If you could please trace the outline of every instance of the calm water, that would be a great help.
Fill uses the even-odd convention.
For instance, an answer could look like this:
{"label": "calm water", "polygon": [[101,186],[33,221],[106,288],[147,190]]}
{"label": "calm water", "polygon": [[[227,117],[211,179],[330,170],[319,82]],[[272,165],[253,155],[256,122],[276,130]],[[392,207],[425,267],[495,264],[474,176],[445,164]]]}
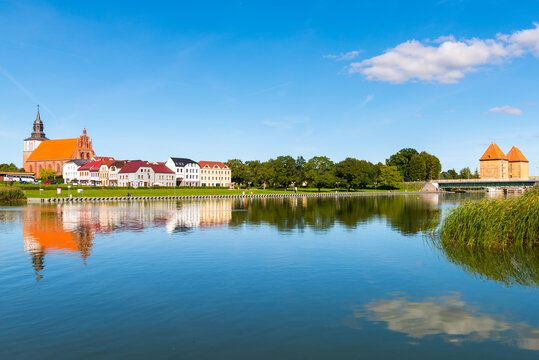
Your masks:
{"label": "calm water", "polygon": [[278,359],[416,359],[420,358],[455,359],[539,359],[539,252],[480,253],[440,247],[429,238],[447,209],[457,204],[463,198],[432,194],[335,199],[234,200],[45,206],[0,207],[0,353],[3,359],[189,358]]}

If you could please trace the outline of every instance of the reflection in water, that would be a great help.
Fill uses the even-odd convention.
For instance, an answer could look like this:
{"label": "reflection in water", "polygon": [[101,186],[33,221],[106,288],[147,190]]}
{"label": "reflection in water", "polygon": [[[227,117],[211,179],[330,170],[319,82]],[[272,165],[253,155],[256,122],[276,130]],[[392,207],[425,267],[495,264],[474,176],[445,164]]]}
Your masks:
{"label": "reflection in water", "polygon": [[436,227],[439,221],[441,213],[439,204],[441,200],[439,194],[426,194],[419,196],[370,196],[347,198],[303,198],[236,200],[227,199],[195,201],[180,201],[88,204],[72,204],[49,206],[26,206],[22,208],[23,232],[25,249],[31,256],[37,278],[41,278],[40,272],[45,266],[45,254],[70,254],[80,256],[84,261],[91,254],[94,237],[98,234],[104,235],[116,232],[139,232],[149,228],[164,228],[169,234],[186,233],[195,228],[208,228],[225,225],[236,228],[246,224],[268,224],[276,227],[280,231],[302,230],[308,227],[316,231],[327,230],[339,224],[353,230],[359,225],[375,219],[384,219],[391,228],[406,235],[418,233]]}
{"label": "reflection in water", "polygon": [[481,277],[497,281],[510,286],[515,284],[531,287],[535,287],[539,286],[539,249],[518,248],[512,249],[485,249],[469,248],[465,246],[458,246],[458,244],[444,243],[437,237],[432,240],[434,245],[442,255],[451,262],[459,266],[468,273]]}
{"label": "reflection in water", "polygon": [[365,318],[371,321],[385,322],[390,330],[406,334],[413,338],[422,338],[427,336],[440,335],[448,342],[457,343],[467,340],[472,341],[482,341],[487,340],[503,342],[510,342],[515,341],[519,348],[530,350],[539,350],[539,329],[531,326],[526,323],[512,323],[499,319],[492,315],[480,312],[472,307],[460,298],[460,293],[444,296],[427,298],[416,301],[403,297],[391,299],[381,299],[353,309],[355,318]]}
{"label": "reflection in water", "polygon": [[317,230],[328,230],[337,223],[342,224],[348,228],[353,229],[359,225],[374,219],[384,218],[392,228],[406,235],[414,234],[434,228],[438,225],[441,213],[439,206],[440,194],[423,194],[425,195],[395,196],[373,196],[355,197],[323,198],[313,199],[301,198],[279,199],[281,200],[267,199],[257,200],[236,204],[247,211],[234,213],[230,226],[239,226],[245,223],[256,224],[266,223],[276,227],[281,231],[310,228]]}

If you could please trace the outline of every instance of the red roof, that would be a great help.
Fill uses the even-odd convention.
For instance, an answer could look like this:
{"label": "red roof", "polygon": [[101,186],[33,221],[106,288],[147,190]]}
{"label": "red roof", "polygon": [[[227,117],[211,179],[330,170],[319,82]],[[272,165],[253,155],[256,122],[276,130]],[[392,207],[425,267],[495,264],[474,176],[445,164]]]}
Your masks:
{"label": "red roof", "polygon": [[100,168],[103,163],[103,162],[99,160],[97,161],[91,161],[83,165],[78,168],[78,171],[99,171]]}
{"label": "red roof", "polygon": [[138,171],[140,167],[150,167],[149,163],[145,161],[137,160],[133,161],[131,161],[124,165],[118,173],[134,173]]}
{"label": "red roof", "polygon": [[500,148],[498,146],[496,143],[491,143],[483,155],[480,159],[480,161],[487,160],[507,160],[507,158]]}
{"label": "red roof", "polygon": [[73,159],[75,153],[77,149],[77,138],[71,139],[48,140],[41,142],[38,146],[32,153],[27,160],[28,161],[60,160],[64,160]]}
{"label": "red roof", "polygon": [[198,163],[201,168],[207,166],[211,168],[213,168],[216,166],[217,166],[222,169],[228,166],[221,162],[211,161],[199,161]]}
{"label": "red roof", "polygon": [[151,168],[153,169],[155,173],[157,173],[164,174],[162,173],[174,174],[174,171],[173,171],[166,166],[165,163],[161,163],[160,162],[156,163],[150,163]]}
{"label": "red roof", "polygon": [[509,152],[508,151],[507,157],[510,162],[529,162],[522,153],[516,146],[513,146]]}

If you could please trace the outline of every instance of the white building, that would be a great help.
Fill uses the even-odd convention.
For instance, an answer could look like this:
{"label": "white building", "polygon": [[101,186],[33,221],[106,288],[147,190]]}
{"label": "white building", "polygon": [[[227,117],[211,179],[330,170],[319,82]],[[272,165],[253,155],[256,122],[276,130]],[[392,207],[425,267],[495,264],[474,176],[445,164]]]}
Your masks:
{"label": "white building", "polygon": [[198,163],[190,159],[182,158],[170,157],[166,163],[166,166],[174,172],[176,176],[176,186],[200,186],[200,167]]}
{"label": "white building", "polygon": [[79,178],[78,169],[83,165],[89,162],[91,160],[80,159],[76,159],[66,162],[63,166],[63,172],[64,182],[67,183],[78,183],[80,179]]}
{"label": "white building", "polygon": [[99,160],[95,161],[90,161],[84,164],[78,168],[77,172],[78,174],[79,184],[83,185],[96,186],[102,186],[100,172],[103,162]]}
{"label": "white building", "polygon": [[128,161],[122,160],[117,160],[112,163],[108,168],[108,176],[109,186],[118,186],[118,174],[121,169]]}
{"label": "white building", "polygon": [[162,186],[174,186],[175,180],[175,173],[163,163],[151,163],[144,161],[136,160],[138,161],[131,161],[124,165],[118,173],[118,186],[130,186],[134,187],[159,185]]}

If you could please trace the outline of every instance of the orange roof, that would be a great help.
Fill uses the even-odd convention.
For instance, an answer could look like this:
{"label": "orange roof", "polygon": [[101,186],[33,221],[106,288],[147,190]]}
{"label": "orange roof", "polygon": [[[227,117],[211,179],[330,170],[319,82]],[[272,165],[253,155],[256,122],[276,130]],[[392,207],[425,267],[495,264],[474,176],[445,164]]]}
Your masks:
{"label": "orange roof", "polygon": [[27,161],[61,160],[71,159],[73,155],[77,149],[77,137],[72,139],[48,140],[42,142],[33,152],[30,156]]}
{"label": "orange roof", "polygon": [[211,161],[199,161],[198,163],[201,168],[207,166],[211,168],[215,168],[215,166],[217,166],[222,169],[228,166],[226,166],[226,165],[221,162]]}
{"label": "orange roof", "polygon": [[507,157],[510,162],[529,162],[522,153],[516,146],[513,146],[509,152],[508,151]]}
{"label": "orange roof", "polygon": [[507,158],[500,148],[498,146],[496,143],[491,143],[483,155],[480,159],[480,161],[487,160],[507,160]]}

